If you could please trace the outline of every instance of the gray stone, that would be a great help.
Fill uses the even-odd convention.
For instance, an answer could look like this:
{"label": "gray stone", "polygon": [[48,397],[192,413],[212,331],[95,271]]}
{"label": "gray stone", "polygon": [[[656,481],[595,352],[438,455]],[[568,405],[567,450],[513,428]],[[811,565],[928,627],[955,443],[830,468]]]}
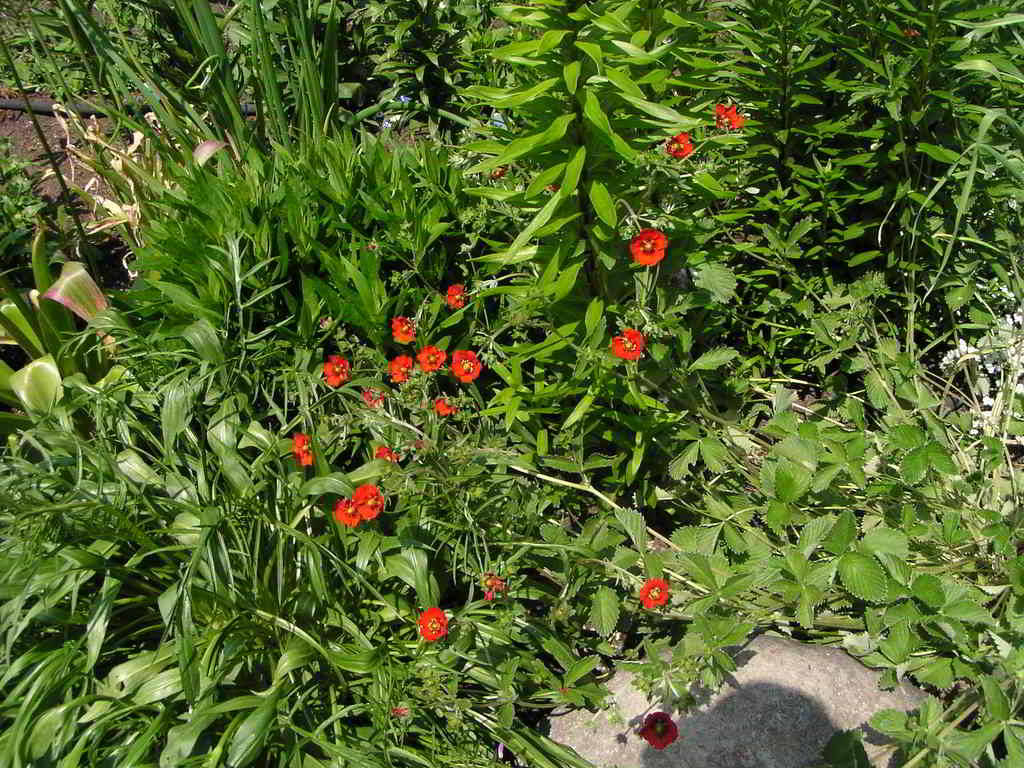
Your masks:
{"label": "gray stone", "polygon": [[619,671],[608,683],[615,704],[596,714],[581,709],[550,718],[550,736],[602,768],[801,768],[815,763],[833,732],[860,728],[866,734],[865,745],[874,766],[884,768],[890,760],[882,736],[865,725],[876,711],[888,708],[912,710],[927,696],[909,683],[889,693],[878,688],[880,673],[865,667],[843,650],[801,643],[782,637],[762,634],[735,654],[738,669],[716,694],[693,691],[699,703],[684,716],[673,713],[681,738],[663,750],[655,750],[637,734],[646,714],[661,709],[632,685],[632,673]]}

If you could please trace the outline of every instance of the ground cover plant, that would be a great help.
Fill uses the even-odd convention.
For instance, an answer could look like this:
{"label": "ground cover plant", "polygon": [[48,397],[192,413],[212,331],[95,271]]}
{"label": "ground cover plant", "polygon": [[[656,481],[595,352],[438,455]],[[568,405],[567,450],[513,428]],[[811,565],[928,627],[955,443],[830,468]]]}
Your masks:
{"label": "ground cover plant", "polygon": [[[118,107],[117,120],[138,133],[129,149],[82,129],[82,158],[103,174],[116,198],[103,205],[130,247],[138,281],[79,315],[48,324],[8,285],[9,302],[68,366],[45,399],[19,398],[0,466],[3,583],[0,765],[218,766],[489,765],[586,766],[578,756],[543,736],[543,715],[557,706],[600,706],[607,674],[629,666],[665,711],[645,714],[639,734],[659,750],[687,736],[676,724],[695,681],[714,689],[736,665],[729,650],[765,629],[843,647],[883,673],[886,686],[908,676],[931,694],[917,713],[881,712],[871,724],[891,739],[898,764],[1011,766],[1023,759],[1024,574],[1018,481],[1021,357],[1019,243],[1024,137],[1020,123],[1019,14],[953,2],[691,4],[544,2],[516,5],[290,3],[264,19],[257,4],[159,3],[180,50],[165,78],[68,0],[62,17],[91,72],[93,91],[118,106],[137,90],[153,98],[155,121]],[[822,752],[823,765],[864,765],[859,734],[841,734]],[[389,86],[346,92],[339,74],[370,61]],[[413,104],[423,131],[377,120]],[[32,267],[40,286],[57,277],[40,247]],[[261,108],[251,123],[238,105],[250,96]]]}

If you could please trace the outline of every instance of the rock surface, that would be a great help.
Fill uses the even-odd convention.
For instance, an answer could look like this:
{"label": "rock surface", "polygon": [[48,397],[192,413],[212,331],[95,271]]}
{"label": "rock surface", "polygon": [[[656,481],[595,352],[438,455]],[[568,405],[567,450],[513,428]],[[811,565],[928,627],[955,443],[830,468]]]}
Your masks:
{"label": "rock surface", "polygon": [[843,650],[800,643],[783,637],[763,635],[746,644],[736,657],[738,671],[715,693],[698,699],[699,704],[684,717],[672,712],[681,737],[663,751],[653,749],[636,733],[647,714],[660,708],[632,685],[632,673],[620,671],[608,684],[615,703],[602,713],[577,711],[551,717],[551,737],[602,768],[801,768],[819,761],[822,748],[836,730],[860,729],[866,734],[865,746],[876,768],[885,768],[889,761],[882,737],[865,725],[876,711],[887,708],[914,709],[927,695],[905,682],[902,688],[889,692],[878,690],[879,673],[865,667]]}

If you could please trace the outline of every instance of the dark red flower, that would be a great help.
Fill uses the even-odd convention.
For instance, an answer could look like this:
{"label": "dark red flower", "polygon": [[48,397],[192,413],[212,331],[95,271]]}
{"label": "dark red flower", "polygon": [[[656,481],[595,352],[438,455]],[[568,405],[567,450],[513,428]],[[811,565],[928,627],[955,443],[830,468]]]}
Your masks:
{"label": "dark red flower", "polygon": [[920,36],[920,32],[917,28],[909,27],[903,30],[903,33],[906,37],[911,38]]}
{"label": "dark red flower", "polygon": [[383,391],[372,389],[364,389],[362,393],[362,397],[367,407],[373,408],[377,408],[381,406],[385,398],[385,394]]}
{"label": "dark red flower", "polygon": [[420,350],[417,357],[421,369],[425,372],[432,372],[440,369],[447,359],[447,353],[435,346],[427,346]]}
{"label": "dark red flower", "polygon": [[401,383],[408,380],[408,376],[413,367],[413,360],[410,356],[404,355],[400,355],[389,362],[389,373],[393,382],[397,383]]}
{"label": "dark red flower", "polygon": [[391,709],[391,716],[399,718],[404,718],[408,716],[410,711],[407,707],[398,706]]}
{"label": "dark red flower", "polygon": [[660,750],[664,749],[678,739],[678,728],[668,713],[662,712],[655,712],[647,715],[639,734],[654,748]]}
{"label": "dark red flower", "polygon": [[313,463],[313,456],[310,445],[311,438],[307,435],[302,433],[296,433],[293,437],[293,454],[301,466],[311,466]]}
{"label": "dark red flower", "polygon": [[665,580],[657,578],[653,578],[647,580],[642,588],[639,596],[645,607],[651,609],[661,606],[667,603],[670,595],[669,585]]}
{"label": "dark red flower", "polygon": [[688,133],[683,132],[671,137],[666,143],[665,148],[667,153],[673,157],[678,159],[682,159],[690,155],[694,149]]}
{"label": "dark red flower", "polygon": [[454,284],[448,287],[446,294],[446,302],[450,309],[456,310],[465,307],[467,295],[464,284]]}
{"label": "dark red flower", "polygon": [[464,383],[469,383],[475,380],[479,375],[482,369],[482,366],[475,352],[460,350],[454,352],[451,365],[451,368],[455,376]]}
{"label": "dark red flower", "polygon": [[330,355],[327,360],[323,365],[323,374],[328,385],[332,387],[337,387],[349,379],[350,375],[350,364],[346,359],[339,355]]}
{"label": "dark red flower", "polygon": [[431,607],[422,612],[419,618],[419,630],[422,637],[428,642],[434,642],[447,634],[448,619],[443,611],[437,607]]}
{"label": "dark red flower", "polygon": [[491,171],[490,177],[493,181],[501,178],[505,176],[508,171],[508,166],[500,166]]}
{"label": "dark red flower", "polygon": [[646,339],[644,335],[638,331],[628,328],[624,328],[621,335],[613,337],[611,344],[612,353],[623,360],[637,360],[643,356],[646,344]]}
{"label": "dark red flower", "polygon": [[456,413],[458,409],[457,406],[450,404],[446,398],[442,397],[436,399],[434,405],[434,409],[439,416],[448,416]]}
{"label": "dark red flower", "polygon": [[631,239],[630,249],[634,262],[646,266],[653,266],[664,258],[667,245],[667,237],[657,229],[644,229]]}
{"label": "dark red flower", "polygon": [[334,518],[338,523],[350,528],[354,528],[362,521],[362,517],[357,510],[353,501],[349,499],[340,499],[336,504],[334,510]]}
{"label": "dark red flower", "polygon": [[352,497],[352,502],[360,516],[364,520],[368,521],[376,518],[384,505],[384,499],[379,488],[375,485],[371,484],[365,484],[358,487]]}
{"label": "dark red flower", "polygon": [[486,588],[485,596],[485,600],[492,601],[496,595],[505,591],[507,587],[506,581],[489,572],[483,575],[482,584]]}
{"label": "dark red flower", "polygon": [[394,317],[391,323],[393,336],[394,340],[400,343],[409,343],[415,340],[416,329],[413,321],[406,317],[402,316]]}
{"label": "dark red flower", "polygon": [[399,456],[390,448],[384,445],[376,447],[374,459],[381,459],[390,461],[394,463],[399,463]]}

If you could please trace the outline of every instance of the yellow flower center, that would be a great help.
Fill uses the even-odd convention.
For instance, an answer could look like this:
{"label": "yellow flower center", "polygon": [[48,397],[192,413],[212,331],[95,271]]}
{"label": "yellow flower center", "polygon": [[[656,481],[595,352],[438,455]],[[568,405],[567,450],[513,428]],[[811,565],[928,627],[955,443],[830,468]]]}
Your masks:
{"label": "yellow flower center", "polygon": [[656,601],[661,598],[662,590],[658,587],[653,587],[649,592],[649,597],[652,601]]}

